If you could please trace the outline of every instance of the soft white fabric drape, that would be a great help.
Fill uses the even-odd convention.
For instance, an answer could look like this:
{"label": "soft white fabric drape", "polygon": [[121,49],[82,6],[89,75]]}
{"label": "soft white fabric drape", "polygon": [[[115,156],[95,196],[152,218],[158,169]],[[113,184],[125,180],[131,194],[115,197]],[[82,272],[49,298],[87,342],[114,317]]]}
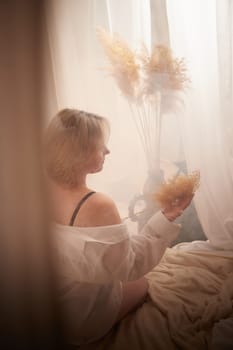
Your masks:
{"label": "soft white fabric drape", "polygon": [[232,115],[232,21],[232,6],[231,1],[195,0],[183,0],[177,1],[167,0],[167,10],[171,45],[176,54],[186,58],[191,79],[191,85],[187,95],[185,113],[180,116],[186,160],[189,168],[201,169],[201,188],[196,197],[195,201],[198,214],[206,235],[213,245],[220,248],[233,249],[233,204],[232,163],[230,152],[232,146],[230,137],[226,138],[232,131],[233,120]]}
{"label": "soft white fabric drape", "polygon": [[183,161],[184,153],[189,170],[200,169],[201,175],[201,187],[195,199],[198,215],[206,235],[213,245],[227,249],[233,249],[233,235],[232,134],[232,5],[230,0],[217,1],[211,0],[166,0],[126,0],[55,0],[50,8],[49,25],[49,33],[57,97],[58,109],[69,106],[91,111],[107,116],[110,120],[112,130],[109,145],[112,153],[106,162],[104,171],[89,180],[97,189],[108,193],[117,201],[122,215],[127,215],[127,206],[132,197],[141,191],[146,177],[146,165],[139,139],[126,102],[117,88],[115,83],[102,68],[106,66],[106,59],[96,37],[95,30],[96,26],[101,26],[110,31],[119,33],[132,47],[136,47],[143,40],[148,46],[158,43],[170,44],[176,57],[185,57],[191,82],[186,94],[184,113],[165,115],[163,119],[162,150],[162,157],[171,161]]}

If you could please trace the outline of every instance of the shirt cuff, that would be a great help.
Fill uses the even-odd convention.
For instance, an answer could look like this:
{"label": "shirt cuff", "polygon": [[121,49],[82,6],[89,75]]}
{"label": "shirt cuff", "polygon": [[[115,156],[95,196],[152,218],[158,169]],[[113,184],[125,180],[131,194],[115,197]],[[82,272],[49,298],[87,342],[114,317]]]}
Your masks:
{"label": "shirt cuff", "polygon": [[150,227],[153,230],[158,234],[164,238],[167,238],[168,242],[174,240],[177,236],[180,230],[181,226],[182,225],[174,223],[170,221],[169,221],[161,211],[159,211],[151,217],[147,223]]}

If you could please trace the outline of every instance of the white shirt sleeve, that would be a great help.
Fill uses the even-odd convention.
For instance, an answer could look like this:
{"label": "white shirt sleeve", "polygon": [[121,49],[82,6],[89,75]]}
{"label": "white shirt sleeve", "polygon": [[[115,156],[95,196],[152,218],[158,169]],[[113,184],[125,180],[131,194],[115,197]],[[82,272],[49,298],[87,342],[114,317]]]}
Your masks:
{"label": "white shirt sleeve", "polygon": [[143,228],[139,235],[132,235],[130,240],[130,244],[132,252],[129,259],[131,267],[129,271],[128,278],[129,280],[133,280],[138,278],[150,271],[153,267],[157,265],[161,259],[166,249],[170,244],[177,236],[180,230],[180,225],[170,222],[164,215],[161,211],[152,216]]}
{"label": "white shirt sleeve", "polygon": [[[92,239],[86,240],[83,252],[83,264],[82,271],[84,272],[81,277],[81,281],[95,281],[99,283],[107,283],[111,281],[118,280],[124,281],[137,279],[143,276],[158,264],[166,249],[169,245],[177,236],[181,226],[168,221],[162,212],[158,212],[150,218],[150,219],[145,225],[140,233],[131,235],[128,231],[127,225],[115,225],[104,227],[93,228]],[[99,230],[99,236],[94,238],[93,231],[96,235],[97,230]]]}
{"label": "white shirt sleeve", "polygon": [[[138,234],[130,235],[126,225],[120,228],[125,232],[119,232],[119,228],[115,228],[115,234],[119,236],[113,242],[109,242],[91,241],[86,243],[84,251],[86,261],[93,273],[93,278],[99,282],[107,282],[115,280],[120,280],[124,281],[129,280],[134,280],[140,278],[158,264],[166,249],[169,245],[177,236],[181,226],[168,221],[162,212],[158,212],[146,223],[142,231]],[[110,234],[113,235],[113,230]]]}
{"label": "white shirt sleeve", "polygon": [[62,292],[62,296],[60,298],[60,306],[65,334],[68,343],[75,345],[80,345],[94,341],[100,338],[106,334],[116,322],[122,299],[122,287],[121,282],[117,281],[110,284],[100,285],[102,284],[79,283],[74,281],[73,283],[66,285],[66,290]]}

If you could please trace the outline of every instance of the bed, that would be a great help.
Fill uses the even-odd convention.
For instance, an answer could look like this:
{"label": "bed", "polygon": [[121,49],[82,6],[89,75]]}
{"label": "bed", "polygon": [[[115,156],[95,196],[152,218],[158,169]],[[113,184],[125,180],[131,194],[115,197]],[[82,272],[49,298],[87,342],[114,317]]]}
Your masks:
{"label": "bed", "polygon": [[120,322],[101,340],[93,344],[80,348],[87,350],[97,349],[102,350],[122,350],[126,349],[143,350],[170,350],[181,349],[190,350],[196,349],[200,350],[205,349],[233,349],[233,252],[202,249],[187,250],[175,247],[167,249],[159,265],[146,275],[149,282],[149,294],[147,299],[141,307],[131,313]]}

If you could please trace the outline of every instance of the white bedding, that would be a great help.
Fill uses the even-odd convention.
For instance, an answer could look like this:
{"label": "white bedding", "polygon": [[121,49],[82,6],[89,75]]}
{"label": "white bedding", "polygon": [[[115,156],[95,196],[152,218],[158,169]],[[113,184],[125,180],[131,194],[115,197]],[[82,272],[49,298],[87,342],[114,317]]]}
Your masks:
{"label": "white bedding", "polygon": [[100,341],[85,348],[90,349],[122,350],[126,349],[143,350],[168,350],[177,349],[194,350],[211,349],[216,350],[216,345],[226,339],[220,328],[227,330],[228,324],[219,328],[219,320],[230,320],[233,315],[232,307],[233,299],[233,253],[221,251],[201,250],[190,251],[178,249],[167,249],[163,259],[147,276],[149,283],[149,296],[146,302],[138,309],[130,314],[113,328],[111,332]]}

